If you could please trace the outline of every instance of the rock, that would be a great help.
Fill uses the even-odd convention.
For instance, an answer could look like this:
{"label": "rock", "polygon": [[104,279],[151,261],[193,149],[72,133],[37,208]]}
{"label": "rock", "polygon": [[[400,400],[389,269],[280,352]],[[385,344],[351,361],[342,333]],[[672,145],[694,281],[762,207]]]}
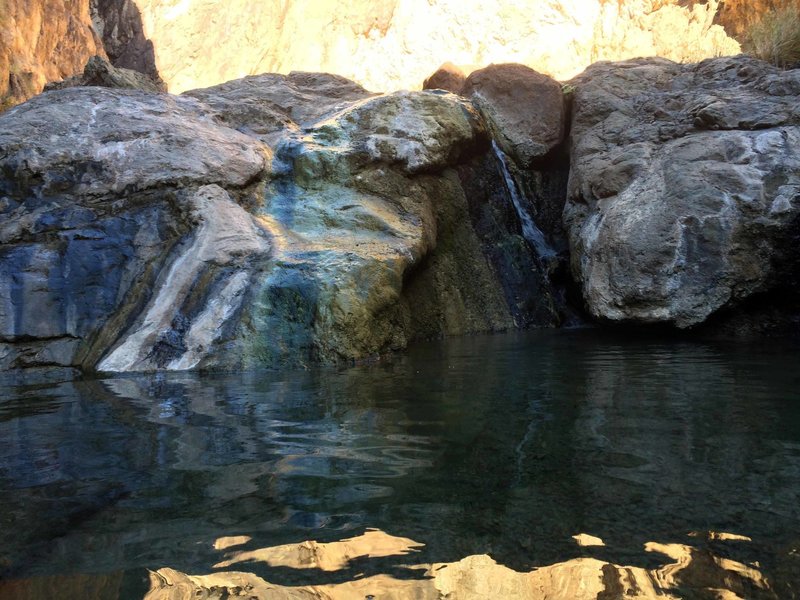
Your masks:
{"label": "rock", "polygon": [[550,153],[563,142],[565,130],[565,103],[561,85],[552,79],[522,65],[512,64],[490,66],[472,73],[463,86],[462,95],[471,99],[489,124],[494,138],[502,150],[513,157],[521,167],[527,168]]}
{"label": "rock", "polygon": [[562,218],[569,161],[563,148],[566,125],[567,100],[561,84],[521,64],[494,65],[474,72],[468,77],[461,93],[477,107],[488,124],[497,147],[495,151],[502,167],[519,193],[515,202],[529,231],[527,236],[545,262],[551,265],[545,268],[562,281],[566,272],[566,238],[562,223]]}
{"label": "rock", "polygon": [[90,7],[92,21],[97,35],[101,38],[103,47],[110,61],[115,67],[133,70],[146,75],[156,81],[161,81],[156,65],[155,50],[152,41],[147,38],[144,32],[144,26],[136,0],[92,0]]}
{"label": "rock", "polygon": [[267,72],[318,71],[338,73],[372,90],[416,89],[433,66],[451,59],[459,64],[521,63],[562,81],[575,76],[593,62],[657,55],[681,62],[695,62],[711,56],[738,54],[741,36],[749,21],[780,2],[776,0],[703,0],[649,0],[561,2],[556,0],[539,1],[534,12],[517,0],[500,0],[491,5],[477,0],[462,1],[455,19],[452,3],[441,0],[413,3],[396,0],[331,0],[310,11],[303,1],[262,0],[255,14],[249,0],[230,0],[223,5],[215,0],[194,0],[182,4],[171,0],[5,0],[0,26],[6,34],[0,41],[0,106],[11,106],[41,91],[45,83],[78,74],[90,56],[106,53],[114,66],[136,70],[157,79],[160,74],[173,92],[208,87],[247,75]]}
{"label": "rock", "polygon": [[136,89],[153,92],[166,92],[166,85],[161,81],[156,81],[145,75],[132,70],[114,67],[107,60],[100,56],[93,56],[87,63],[82,74],[74,76],[58,82],[52,82],[45,85],[45,91],[55,90],[81,86],[94,86],[125,89]]}
{"label": "rock", "polygon": [[[433,66],[449,60],[459,64],[521,63],[562,81],[576,75],[593,62],[656,55],[680,61],[696,61],[707,57],[739,53],[740,45],[713,21],[719,2],[686,7],[686,0],[628,0],[621,2],[586,0],[579,2],[541,0],[534,9],[520,0],[499,0],[490,4],[479,0],[464,0],[456,6],[450,1],[409,2],[398,0],[329,0],[310,9],[304,1],[262,0],[254,13],[250,0],[229,0],[222,5],[217,0],[195,0],[179,4],[171,0],[136,0],[145,37],[153,43],[160,73],[173,92],[206,87],[247,75],[267,72],[316,71],[337,73],[372,90],[387,91],[418,88]],[[131,46],[141,47],[139,38]]]}
{"label": "rock", "polygon": [[466,80],[466,76],[462,69],[449,62],[447,62],[442,65],[429,77],[423,82],[423,89],[439,89],[451,92],[460,95]]}
{"label": "rock", "polygon": [[267,74],[248,77],[205,89],[187,91],[184,95],[197,98],[213,109],[213,114],[227,125],[245,133],[272,142],[289,130],[297,130],[299,126],[311,125],[326,115],[342,110],[355,102],[375,95],[353,82],[339,76],[321,73],[291,73],[287,75]]}
{"label": "rock", "polygon": [[657,59],[597,64],[576,80],[571,140],[571,173],[564,217],[570,240],[573,274],[582,285],[585,302],[593,315],[602,320],[673,324],[684,329],[702,323],[714,314],[734,308],[747,299],[779,289],[782,282],[798,281],[795,241],[800,223],[800,116],[800,71],[781,72],[755,59],[742,57],[707,60],[697,65],[681,65]]}
{"label": "rock", "polygon": [[259,362],[273,365],[354,360],[402,348],[413,338],[502,329],[515,325],[496,276],[471,226],[465,195],[452,167],[487,148],[486,132],[476,112],[464,101],[447,93],[405,92],[367,99],[282,141],[276,148],[276,174],[265,212],[277,251],[276,264],[259,291],[251,326],[270,335],[253,338],[256,346],[250,352]]}
{"label": "rock", "polygon": [[90,0],[4,0],[0,8],[0,73],[0,110],[10,107],[40,92],[48,81],[60,80],[79,72],[91,56],[104,54],[102,44],[93,31],[89,11]]}
{"label": "rock", "polygon": [[75,366],[94,368],[111,349],[106,365],[120,370],[191,365],[212,354],[228,332],[224,327],[242,299],[243,280],[251,275],[269,246],[252,217],[240,206],[255,204],[254,193],[268,166],[269,150],[259,142],[213,123],[195,99],[100,88],[73,88],[45,94],[0,115],[0,214],[0,341],[8,345],[0,367]]}
{"label": "rock", "polygon": [[[140,91],[87,87],[50,91],[0,116],[0,223],[0,368],[59,366],[118,372],[293,365],[360,360],[405,347],[413,339],[554,323],[548,296],[520,307],[508,284],[537,290],[540,265],[519,236],[518,223],[498,220],[489,228],[474,224],[472,190],[457,173],[461,166],[490,157],[486,126],[470,102],[445,92],[400,92],[379,97],[331,75],[294,74],[250,78],[178,97]],[[519,263],[490,250],[493,236],[517,242]]]}

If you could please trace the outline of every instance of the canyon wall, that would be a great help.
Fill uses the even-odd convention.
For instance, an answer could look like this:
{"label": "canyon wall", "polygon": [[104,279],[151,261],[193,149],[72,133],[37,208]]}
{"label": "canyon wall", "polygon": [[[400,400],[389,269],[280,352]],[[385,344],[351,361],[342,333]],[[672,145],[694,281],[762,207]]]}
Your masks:
{"label": "canyon wall", "polygon": [[106,53],[114,65],[162,76],[172,93],[209,86],[251,74],[308,71],[338,73],[376,92],[418,88],[435,67],[448,60],[469,70],[492,63],[518,62],[561,80],[571,78],[593,62],[655,55],[686,63],[713,56],[739,53],[739,44],[714,22],[721,3],[716,0],[689,7],[678,0],[629,0],[621,3],[604,0],[499,0],[490,4],[479,0],[293,0],[229,0],[223,4],[213,0],[0,0],[0,101],[9,107],[41,91],[45,83],[79,73],[89,56]]}
{"label": "canyon wall", "polygon": [[521,63],[561,80],[573,77],[594,61],[658,55],[680,62],[692,62],[711,56],[739,53],[739,44],[713,23],[718,6],[716,1],[690,8],[681,6],[674,0],[630,0],[626,2],[579,0],[533,2],[509,0],[488,3],[478,0],[334,0],[329,2],[262,0],[230,0],[222,11],[213,0],[137,0],[146,36],[153,41],[158,69],[174,93],[264,72],[288,73],[293,70],[320,71],[341,74],[376,92],[419,88],[424,78],[438,65],[447,61],[467,67],[510,62]]}
{"label": "canyon wall", "polygon": [[48,81],[56,81],[80,72],[89,58],[96,54],[105,55],[102,45],[93,28],[89,14],[90,0],[0,0],[0,110],[24,100],[40,92]]}

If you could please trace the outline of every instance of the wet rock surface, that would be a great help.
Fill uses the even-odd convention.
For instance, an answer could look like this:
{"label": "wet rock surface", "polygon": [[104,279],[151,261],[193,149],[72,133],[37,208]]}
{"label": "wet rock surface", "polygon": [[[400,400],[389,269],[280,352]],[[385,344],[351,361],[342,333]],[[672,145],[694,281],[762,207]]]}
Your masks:
{"label": "wet rock surface", "polygon": [[796,100],[800,91],[800,71],[781,72],[757,60],[739,57],[683,66],[657,59],[595,65],[573,82],[575,89],[571,139],[571,169],[565,219],[570,239],[573,274],[582,286],[584,299],[591,313],[601,320],[673,324],[684,329],[702,323],[719,311],[732,310],[750,298],[774,292],[797,280],[797,240],[800,209],[800,114]]}

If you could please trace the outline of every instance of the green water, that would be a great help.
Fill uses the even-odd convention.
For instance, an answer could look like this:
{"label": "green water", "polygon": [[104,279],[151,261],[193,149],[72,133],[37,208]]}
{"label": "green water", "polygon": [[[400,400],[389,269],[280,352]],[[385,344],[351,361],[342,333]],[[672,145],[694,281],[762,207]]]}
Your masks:
{"label": "green water", "polygon": [[[485,553],[499,563],[521,572],[587,555],[617,564],[655,569],[669,561],[664,555],[643,550],[647,542],[688,544],[757,569],[768,583],[745,589],[748,598],[800,598],[800,341],[718,345],[671,340],[623,339],[581,330],[470,338],[421,345],[384,363],[347,369],[234,375],[163,375],[42,383],[0,382],[0,564],[0,596],[36,597],[38,588],[23,585],[47,576],[119,574],[111,597],[140,598],[148,591],[147,569],[170,568],[193,574],[212,573],[221,553],[212,544],[221,536],[250,536],[249,547],[261,548],[312,540],[327,542],[358,536],[371,527],[424,544],[413,560],[419,563],[450,562]],[[338,583],[356,575],[355,568],[322,573],[253,563],[248,569],[281,586]],[[400,558],[360,561],[357,576],[399,572]],[[690,533],[714,531],[749,536],[750,542],[711,542]],[[678,597],[709,598],[694,578],[677,589]],[[581,532],[602,538],[605,547],[580,548],[571,537]]]}

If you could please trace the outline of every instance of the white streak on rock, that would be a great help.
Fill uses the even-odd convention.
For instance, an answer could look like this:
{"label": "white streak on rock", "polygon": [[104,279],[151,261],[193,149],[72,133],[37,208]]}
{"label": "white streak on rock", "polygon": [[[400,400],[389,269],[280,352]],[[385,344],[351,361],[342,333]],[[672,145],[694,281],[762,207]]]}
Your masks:
{"label": "white streak on rock", "polygon": [[[147,308],[144,317],[112,352],[99,363],[98,370],[117,372],[149,370],[157,367],[149,357],[161,334],[170,330],[174,320],[196,281],[210,264],[222,266],[236,265],[253,256],[264,255],[269,251],[269,245],[260,233],[251,215],[233,201],[225,190],[214,184],[199,189],[192,198],[191,214],[200,224],[193,242],[173,263]],[[173,360],[170,364],[169,369],[189,368],[199,363],[208,347],[215,338],[216,332],[234,312],[248,281],[247,273],[242,271],[232,277],[218,298],[211,298],[190,327],[186,341],[189,345],[188,356]]]}

